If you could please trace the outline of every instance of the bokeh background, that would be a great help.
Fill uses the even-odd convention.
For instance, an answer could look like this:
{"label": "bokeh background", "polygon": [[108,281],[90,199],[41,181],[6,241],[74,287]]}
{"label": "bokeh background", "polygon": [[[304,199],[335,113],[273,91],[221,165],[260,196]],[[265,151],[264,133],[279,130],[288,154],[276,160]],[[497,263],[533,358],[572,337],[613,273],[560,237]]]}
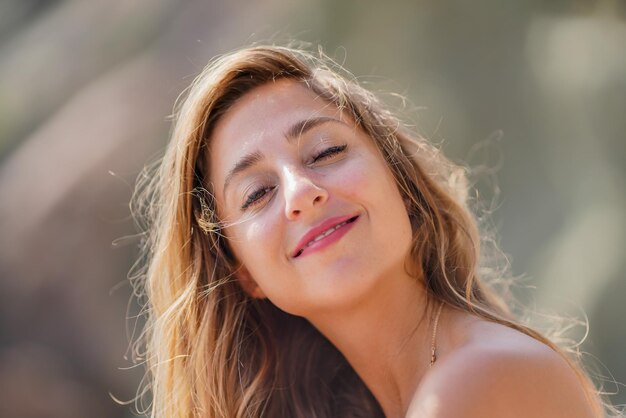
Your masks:
{"label": "bokeh background", "polygon": [[[129,316],[136,312],[126,276],[137,254],[137,240],[124,238],[136,232],[127,208],[136,176],[144,165],[158,157],[167,141],[173,101],[212,57],[253,41],[293,37],[320,45],[374,91],[402,93],[410,99],[409,112],[419,131],[439,144],[453,160],[484,168],[483,197],[491,209],[501,248],[509,254],[513,273],[520,276],[524,286],[517,295],[531,306],[561,314],[587,315],[590,329],[582,348],[608,378],[626,383],[626,164],[626,2],[621,0],[477,1],[262,0],[258,1],[48,0],[1,0],[0,5],[0,417],[131,417],[130,407],[117,405],[110,397],[131,400],[143,373],[128,360]],[[614,403],[626,403],[626,389],[607,382]]]}

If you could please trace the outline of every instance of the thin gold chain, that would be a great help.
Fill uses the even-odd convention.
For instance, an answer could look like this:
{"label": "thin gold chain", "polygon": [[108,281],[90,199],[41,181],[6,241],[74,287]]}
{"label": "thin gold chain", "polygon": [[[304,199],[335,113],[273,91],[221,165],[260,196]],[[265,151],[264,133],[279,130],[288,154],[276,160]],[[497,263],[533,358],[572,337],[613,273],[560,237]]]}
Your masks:
{"label": "thin gold chain", "polygon": [[433,327],[433,331],[431,345],[431,355],[430,366],[431,368],[434,364],[437,358],[436,347],[436,340],[438,324],[439,318],[442,310],[443,304],[444,303],[441,303],[438,308],[435,318]]}

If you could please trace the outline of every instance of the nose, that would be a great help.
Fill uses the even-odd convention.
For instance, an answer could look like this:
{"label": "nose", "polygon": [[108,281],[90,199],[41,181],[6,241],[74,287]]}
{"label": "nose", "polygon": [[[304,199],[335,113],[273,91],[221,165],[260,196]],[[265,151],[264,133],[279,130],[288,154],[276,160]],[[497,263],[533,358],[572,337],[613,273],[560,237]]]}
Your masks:
{"label": "nose", "polygon": [[290,220],[296,220],[318,208],[324,204],[328,199],[328,191],[303,170],[293,169],[286,167],[283,171],[284,178],[285,216]]}

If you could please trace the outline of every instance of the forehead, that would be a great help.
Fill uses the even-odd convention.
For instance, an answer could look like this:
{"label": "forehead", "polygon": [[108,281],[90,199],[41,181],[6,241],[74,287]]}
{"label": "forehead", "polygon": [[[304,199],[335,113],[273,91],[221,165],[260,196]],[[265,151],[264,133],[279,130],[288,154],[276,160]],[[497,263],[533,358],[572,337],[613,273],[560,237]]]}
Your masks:
{"label": "forehead", "polygon": [[319,116],[339,117],[341,112],[336,106],[326,101],[308,88],[302,83],[288,79],[283,79],[274,82],[270,82],[255,88],[245,94],[235,102],[233,106],[222,116],[215,126],[213,140],[219,137],[240,137],[247,133],[253,133],[260,134],[264,132],[284,131],[297,119],[304,119]]}
{"label": "forehead", "polygon": [[222,181],[226,171],[242,156],[257,151],[262,151],[268,147],[281,143],[286,143],[285,136],[290,127],[297,122],[320,116],[326,116],[344,120],[349,119],[333,104],[326,101],[301,83],[287,78],[259,86],[246,93],[233,104],[216,123],[209,141],[210,176],[213,182]]}

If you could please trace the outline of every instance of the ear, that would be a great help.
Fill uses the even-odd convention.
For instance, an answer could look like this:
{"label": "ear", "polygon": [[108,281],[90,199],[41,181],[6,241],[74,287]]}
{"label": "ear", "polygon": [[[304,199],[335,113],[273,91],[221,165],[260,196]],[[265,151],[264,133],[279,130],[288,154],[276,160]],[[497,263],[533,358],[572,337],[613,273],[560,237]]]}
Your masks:
{"label": "ear", "polygon": [[251,297],[255,299],[265,299],[266,297],[264,293],[250,274],[246,268],[241,264],[237,269],[234,274],[243,290]]}

